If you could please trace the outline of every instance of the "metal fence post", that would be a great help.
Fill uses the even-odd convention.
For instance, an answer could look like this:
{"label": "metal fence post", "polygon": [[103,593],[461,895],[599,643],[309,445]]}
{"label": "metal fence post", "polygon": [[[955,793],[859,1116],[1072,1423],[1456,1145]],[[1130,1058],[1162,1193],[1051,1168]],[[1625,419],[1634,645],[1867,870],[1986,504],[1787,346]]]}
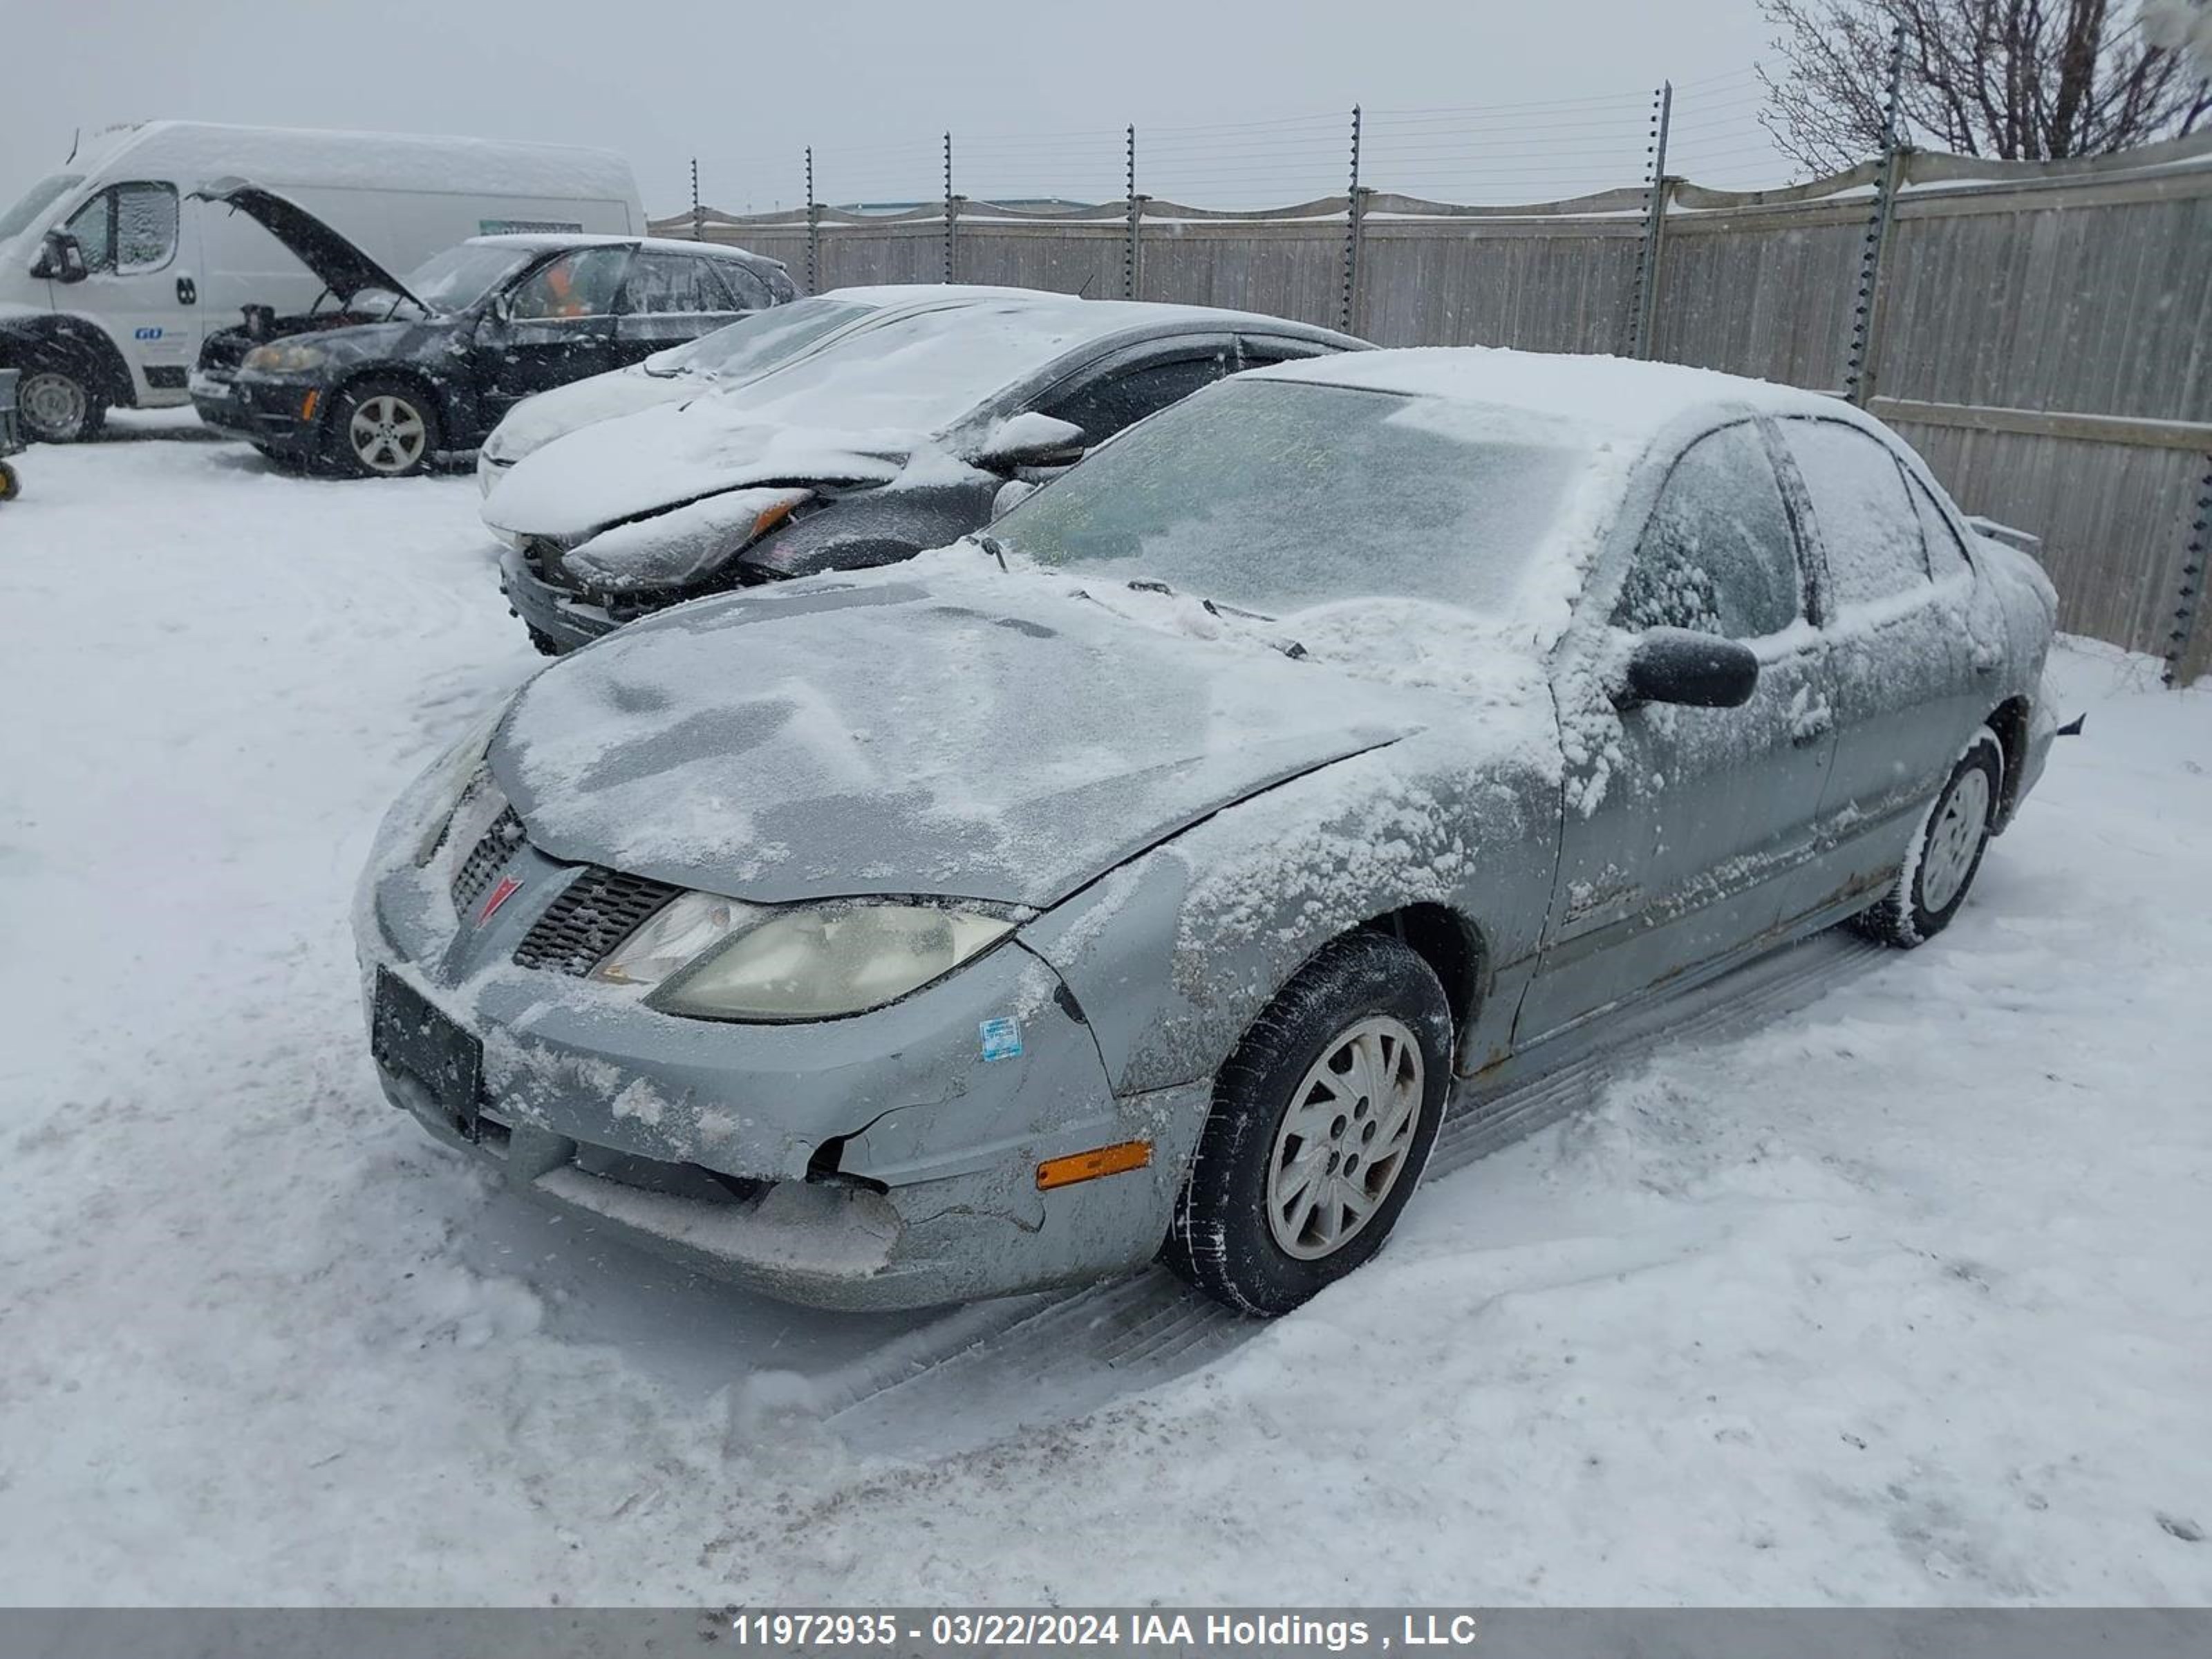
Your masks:
{"label": "metal fence post", "polygon": [[1664,82],[1655,95],[1652,124],[1649,131],[1645,191],[1645,222],[1638,252],[1632,293],[1629,355],[1638,359],[1650,356],[1665,216],[1671,189],[1666,166],[1671,119],[1672,82]]}
{"label": "metal fence post", "polygon": [[944,135],[943,153],[945,200],[944,282],[949,285],[956,281],[957,261],[956,245],[956,224],[959,198],[955,194],[953,185],[953,155],[952,137],[948,130]]}
{"label": "metal fence post", "polygon": [[1352,112],[1350,169],[1342,289],[1338,327],[1347,333],[1353,326],[1358,289],[1358,269],[1362,240],[1363,201],[1360,175],[1362,115],[1360,106],[1355,104]]}
{"label": "metal fence post", "polygon": [[699,174],[697,160],[695,155],[690,161],[690,183],[691,209],[694,240],[705,240],[703,217],[699,189]]}
{"label": "metal fence post", "polygon": [[1139,277],[1139,241],[1143,198],[1136,189],[1136,131],[1133,123],[1127,127],[1126,143],[1125,194],[1127,213],[1127,226],[1123,254],[1123,298],[1133,300],[1137,297]]}
{"label": "metal fence post", "polygon": [[2183,685],[2195,629],[2199,595],[2203,586],[2208,550],[2212,548],[2212,453],[2204,456],[2205,470],[2199,479],[2177,597],[2162,678],[2167,688]]}
{"label": "metal fence post", "polygon": [[1844,390],[1849,400],[1864,408],[1874,394],[1878,337],[1876,315],[1884,260],[1901,173],[1902,148],[1899,110],[1905,43],[1905,25],[1900,21],[1893,31],[1883,109],[1881,165],[1875,183],[1874,204],[1864,240]]}
{"label": "metal fence post", "polygon": [[814,162],[811,146],[805,149],[807,239],[806,250],[806,285],[809,295],[819,292],[819,257],[820,209],[816,198]]}

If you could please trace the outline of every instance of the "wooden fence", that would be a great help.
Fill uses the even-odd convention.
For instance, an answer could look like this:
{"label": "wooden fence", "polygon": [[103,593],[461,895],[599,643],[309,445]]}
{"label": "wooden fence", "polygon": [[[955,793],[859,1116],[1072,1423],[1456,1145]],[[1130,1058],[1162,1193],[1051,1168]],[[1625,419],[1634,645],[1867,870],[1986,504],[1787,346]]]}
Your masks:
{"label": "wooden fence", "polygon": [[659,233],[737,243],[781,259],[812,291],[862,283],[958,281],[1231,307],[1343,327],[1382,345],[1486,343],[1540,350],[1641,354],[1856,396],[1917,447],[1964,507],[2034,532],[2062,599],[2061,626],[2164,658],[2178,680],[2212,672],[2212,621],[2197,617],[2212,502],[2212,138],[2199,137],[2090,161],[2008,165],[1914,151],[1800,186],[1752,193],[1710,191],[1682,180],[1535,206],[1467,208],[1365,190],[1265,212],[1211,211],[1144,198],[1066,213],[1031,213],[961,200],[885,216],[817,208],[761,216],[684,215],[655,224]]}

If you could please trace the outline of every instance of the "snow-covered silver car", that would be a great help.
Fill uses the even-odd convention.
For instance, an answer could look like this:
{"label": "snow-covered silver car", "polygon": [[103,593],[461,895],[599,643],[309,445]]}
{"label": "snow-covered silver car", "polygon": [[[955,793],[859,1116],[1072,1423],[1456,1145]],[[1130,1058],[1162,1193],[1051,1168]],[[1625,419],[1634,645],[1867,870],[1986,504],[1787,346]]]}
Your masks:
{"label": "snow-covered silver car", "polygon": [[1040,483],[1135,422],[1232,373],[1289,360],[1365,347],[1355,338],[1303,323],[1208,307],[1079,298],[1035,290],[1001,290],[954,304],[913,306],[839,335],[782,366],[696,398],[600,422],[546,444],[514,465],[483,502],[483,518],[509,547],[500,568],[502,589],[537,646],[550,655],[587,642],[638,617],[730,587],[894,562],[982,526],[1010,482]]}
{"label": "snow-covered silver car", "polygon": [[1839,920],[1905,945],[1942,930],[2043,767],[2054,727],[2040,686],[2055,599],[2032,560],[1975,532],[1907,447],[1869,416],[1826,398],[1681,368],[1480,350],[1354,353],[1235,377],[1133,428],[976,536],[900,567],[756,589],[663,612],[547,669],[393,808],[365,878],[357,925],[376,1057],[391,1099],[526,1188],[712,1270],[813,1304],[875,1308],[1002,1293],[1167,1261],[1224,1302],[1258,1314],[1288,1310],[1372,1254],[1412,1194],[1455,1081],[1485,1090],[1555,1066],[1626,1010]]}
{"label": "snow-covered silver car", "polygon": [[955,308],[983,300],[1030,297],[1036,291],[982,285],[910,284],[856,286],[836,289],[744,318],[694,341],[656,353],[641,362],[537,394],[512,408],[477,452],[477,476],[481,494],[488,495],[514,465],[548,443],[601,422],[665,404],[681,403],[745,382],[848,336],[902,316]]}

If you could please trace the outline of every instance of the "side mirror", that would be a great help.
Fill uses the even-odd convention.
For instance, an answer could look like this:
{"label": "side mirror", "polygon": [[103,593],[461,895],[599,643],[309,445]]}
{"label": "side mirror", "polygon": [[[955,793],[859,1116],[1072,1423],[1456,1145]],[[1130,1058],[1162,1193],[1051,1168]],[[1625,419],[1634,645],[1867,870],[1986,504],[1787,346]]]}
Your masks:
{"label": "side mirror", "polygon": [[1749,647],[1730,640],[1682,629],[1658,628],[1638,637],[1626,665],[1622,689],[1614,700],[1623,708],[1647,703],[1718,708],[1738,708],[1748,701],[1756,687],[1759,669],[1758,657]]}
{"label": "side mirror", "polygon": [[53,230],[46,233],[39,258],[29,273],[34,277],[57,281],[66,284],[84,281],[88,274],[80,243],[74,235],[65,231]]}
{"label": "side mirror", "polygon": [[1018,467],[1071,465],[1083,456],[1085,435],[1076,425],[1034,411],[1025,411],[994,423],[969,456],[973,464],[988,471],[1007,471]]}
{"label": "side mirror", "polygon": [[994,522],[1042,486],[1033,482],[1017,478],[1010,480],[1000,485],[994,495],[989,513]]}

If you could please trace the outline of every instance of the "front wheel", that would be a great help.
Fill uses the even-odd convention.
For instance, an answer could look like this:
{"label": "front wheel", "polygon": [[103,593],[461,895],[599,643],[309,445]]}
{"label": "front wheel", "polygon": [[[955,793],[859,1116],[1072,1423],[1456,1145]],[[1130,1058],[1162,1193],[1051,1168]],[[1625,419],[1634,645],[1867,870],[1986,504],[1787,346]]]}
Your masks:
{"label": "front wheel", "polygon": [[427,470],[441,440],[437,414],[428,398],[404,381],[371,378],[350,387],[338,398],[330,417],[329,450],[338,466],[356,476],[392,477],[412,476]]}
{"label": "front wheel", "polygon": [[2002,778],[2003,750],[1995,733],[1984,726],[1957,763],[1917,830],[1895,884],[1880,902],[1854,919],[1854,926],[1874,939],[1900,948],[1917,946],[1948,927],[1964,902],[1991,836]]}
{"label": "front wheel", "polygon": [[1213,1105],[1163,1252],[1171,1269],[1217,1299],[1247,1314],[1272,1316],[1289,1311],[1367,1261],[1381,1246],[1416,1187],[1439,1127],[1450,1080],[1453,1026],[1447,997],[1431,969],[1409,948],[1384,934],[1359,933],[1336,942],[1310,963],[1258,1018],[1217,1079]]}
{"label": "front wheel", "polygon": [[23,374],[17,386],[18,413],[27,434],[33,440],[56,444],[83,441],[96,435],[104,423],[107,405],[89,386],[74,374],[47,368]]}

